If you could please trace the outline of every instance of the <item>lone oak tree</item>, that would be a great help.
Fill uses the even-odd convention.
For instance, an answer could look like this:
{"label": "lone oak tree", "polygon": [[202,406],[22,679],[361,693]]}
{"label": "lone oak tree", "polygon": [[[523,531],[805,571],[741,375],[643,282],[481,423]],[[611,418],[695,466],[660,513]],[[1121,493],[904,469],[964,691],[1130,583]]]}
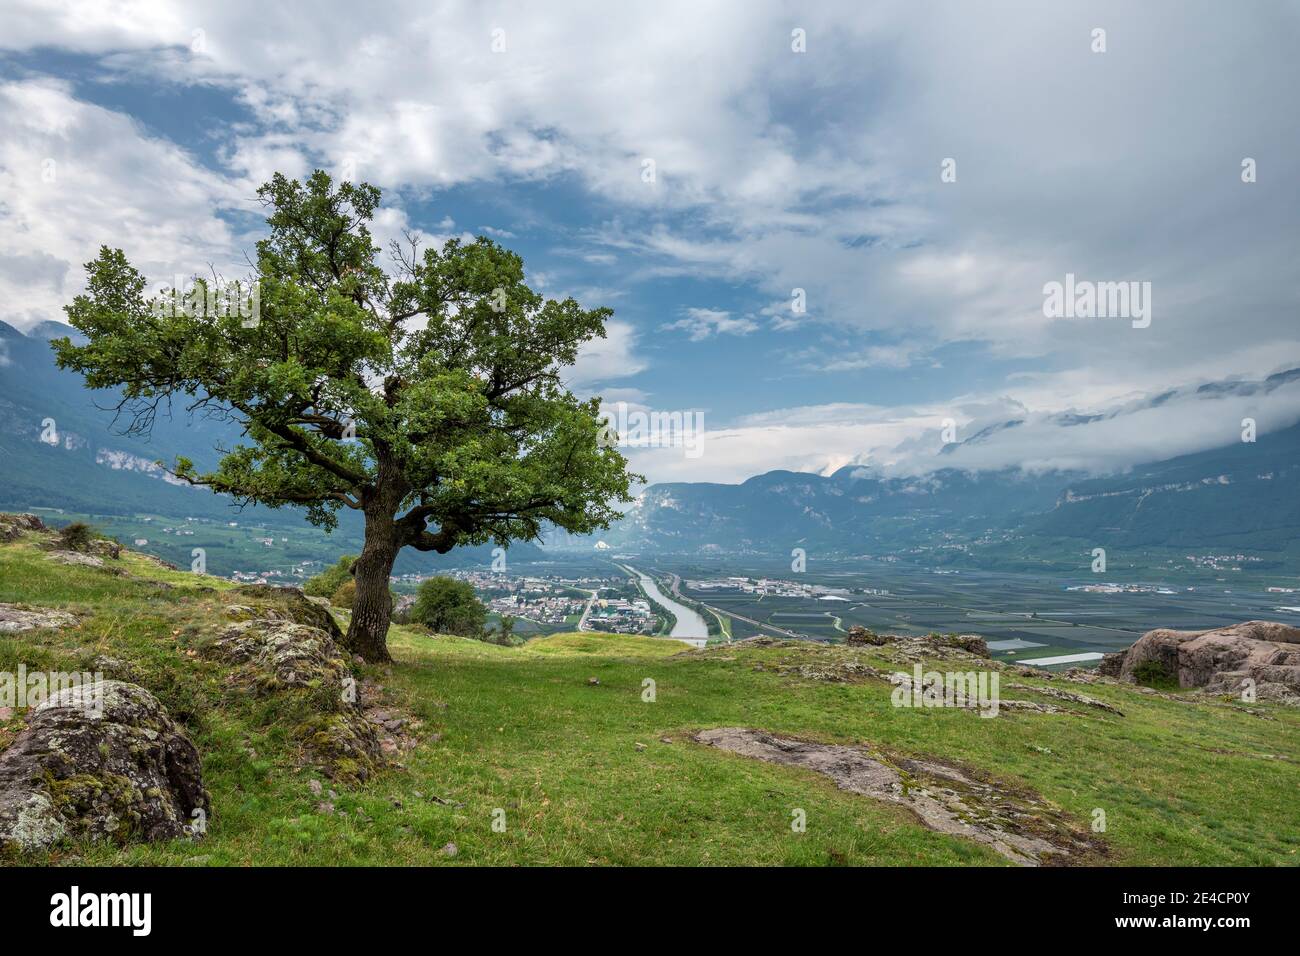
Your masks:
{"label": "lone oak tree", "polygon": [[120,388],[129,431],[148,432],[162,403],[184,396],[187,411],[227,416],[243,425],[243,439],[208,473],[180,457],[171,469],[177,477],[246,503],[305,506],[310,522],[333,530],[341,507],[364,515],[364,545],[353,567],[357,591],[346,645],[369,662],[389,660],[386,638],[391,612],[389,574],[402,547],[444,554],[459,545],[537,539],[547,523],[579,534],[602,528],[619,515],[614,506],[631,500],[626,460],[603,437],[598,398],[578,400],[559,377],[586,341],[602,336],[610,308],[584,309],[573,299],[546,300],[525,284],[522,260],[486,238],[422,250],[415,239],[393,244],[390,272],[378,265],[379,251],[367,227],[381,196],[370,184],[334,183],[319,170],[303,184],[278,174],[257,192],[268,212],[269,236],[256,244],[257,318],[202,308],[206,285],[200,280],[190,308],[168,309],[145,297],[146,281],[119,250],[104,249],[87,267],[87,290],[64,309],[88,342],[54,341],[59,366],[80,371],[92,388]]}

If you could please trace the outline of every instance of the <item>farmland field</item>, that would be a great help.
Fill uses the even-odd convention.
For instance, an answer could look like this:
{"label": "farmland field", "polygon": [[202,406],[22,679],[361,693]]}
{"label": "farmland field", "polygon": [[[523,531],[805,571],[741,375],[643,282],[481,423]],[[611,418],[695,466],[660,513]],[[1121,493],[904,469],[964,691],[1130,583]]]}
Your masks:
{"label": "farmland field", "polygon": [[[1146,631],[1156,627],[1201,630],[1251,619],[1270,619],[1300,625],[1300,613],[1285,608],[1300,605],[1297,596],[1267,591],[1265,582],[1257,579],[1221,580],[1207,574],[1132,583],[1151,590],[1105,593],[1066,589],[1103,583],[1082,575],[1055,579],[1039,574],[970,571],[940,573],[890,562],[869,565],[859,562],[834,563],[796,575],[778,567],[660,562],[660,569],[681,575],[683,594],[731,617],[736,638],[783,631],[818,640],[836,641],[852,625],[898,634],[925,634],[933,631],[979,633],[992,643],[995,656],[1001,659],[1026,659],[1092,652],[1104,653],[1128,646]],[[849,590],[846,600],[753,594],[736,589],[693,589],[690,582],[727,576],[772,577]]]}

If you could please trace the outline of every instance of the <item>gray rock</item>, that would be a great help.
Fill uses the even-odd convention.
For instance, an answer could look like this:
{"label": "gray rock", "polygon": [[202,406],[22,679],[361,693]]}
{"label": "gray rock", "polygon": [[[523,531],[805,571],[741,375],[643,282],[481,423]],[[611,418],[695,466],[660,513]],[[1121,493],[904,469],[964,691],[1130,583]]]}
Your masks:
{"label": "gray rock", "polygon": [[362,782],[383,762],[381,741],[360,706],[360,694],[346,694],[352,674],[343,651],[328,633],[320,629],[291,621],[260,618],[228,624],[208,652],[238,666],[237,679],[247,680],[262,694],[296,693],[299,697],[299,706],[309,713],[291,728],[320,762],[322,771],[334,779]]}
{"label": "gray rock", "polygon": [[0,513],[0,541],[11,541],[21,537],[28,532],[48,530],[41,519],[35,515],[27,513]]}
{"label": "gray rock", "polygon": [[284,620],[323,630],[335,641],[342,641],[343,634],[329,609],[308,598],[300,589],[260,584],[240,586],[232,590],[231,594],[252,600],[256,603],[259,616],[271,619]]}
{"label": "gray rock", "polygon": [[233,663],[250,665],[258,674],[259,682],[271,688],[320,686],[331,683],[342,689],[344,680],[351,674],[341,651],[328,634],[318,628],[283,620],[256,619],[229,624],[213,646],[218,654]]}
{"label": "gray rock", "polygon": [[880,646],[897,640],[896,636],[888,634],[880,634],[859,625],[854,625],[849,628],[844,641],[847,646]]}
{"label": "gray rock", "polygon": [[93,555],[67,550],[53,550],[48,553],[48,558],[58,563],[73,566],[83,566],[97,568],[105,567],[103,558]]}
{"label": "gray rock", "polygon": [[42,628],[59,629],[75,626],[77,622],[75,615],[63,611],[18,604],[0,604],[0,633],[14,633]]}
{"label": "gray rock", "polygon": [[1011,787],[1001,788],[957,766],[930,760],[889,757],[858,747],[821,743],[776,735],[754,729],[732,727],[702,730],[693,737],[696,742],[762,761],[800,768],[824,775],[843,790],[910,809],[928,829],[985,844],[1015,864],[1032,867],[1045,862],[1085,862],[1102,850],[1081,827],[1073,824],[1063,813],[1033,794]]}
{"label": "gray rock", "polygon": [[[194,811],[210,809],[210,798],[202,783],[199,755],[193,744],[151,693],[134,684],[108,680],[62,690],[34,708],[26,727],[0,757],[0,846],[30,851],[48,848],[66,836],[123,843],[132,840],[155,841],[189,836]],[[101,703],[102,713],[96,717],[95,702]]]}

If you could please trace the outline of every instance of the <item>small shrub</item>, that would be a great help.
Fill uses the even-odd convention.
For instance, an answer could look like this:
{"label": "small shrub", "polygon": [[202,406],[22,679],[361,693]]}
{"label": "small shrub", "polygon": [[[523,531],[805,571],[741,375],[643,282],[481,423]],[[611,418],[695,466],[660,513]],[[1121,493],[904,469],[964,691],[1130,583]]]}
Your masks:
{"label": "small shrub", "polygon": [[416,601],[411,610],[411,621],[423,625],[436,633],[451,634],[468,637],[481,637],[485,631],[487,609],[478,599],[472,586],[467,582],[445,577],[433,577],[421,583],[417,591]]}
{"label": "small shrub", "polygon": [[330,597],[331,604],[338,607],[350,609],[353,607],[356,594],[356,585],[354,579],[350,578],[340,585]]}
{"label": "small shrub", "polygon": [[321,573],[307,580],[303,587],[304,593],[310,596],[331,598],[347,581],[351,580],[351,568],[357,557],[352,555],[342,555],[338,562]]}
{"label": "small shrub", "polygon": [[62,528],[59,534],[60,546],[66,550],[81,552],[87,551],[97,536],[93,528],[84,522],[74,522]]}
{"label": "small shrub", "polygon": [[1135,666],[1133,673],[1133,678],[1137,684],[1159,690],[1176,690],[1179,686],[1176,676],[1172,674],[1165,664],[1157,660],[1146,660]]}

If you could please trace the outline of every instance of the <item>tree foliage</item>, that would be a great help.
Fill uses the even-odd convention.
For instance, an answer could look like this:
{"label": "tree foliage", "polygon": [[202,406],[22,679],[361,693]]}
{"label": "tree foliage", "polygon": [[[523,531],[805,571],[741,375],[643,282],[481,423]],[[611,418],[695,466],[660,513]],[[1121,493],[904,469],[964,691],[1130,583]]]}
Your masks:
{"label": "tree foliage", "polygon": [[348,644],[371,660],[384,659],[389,612],[388,577],[398,550],[405,547],[444,553],[459,545],[538,538],[548,524],[579,534],[606,527],[630,497],[626,462],[616,449],[600,440],[599,398],[578,399],[561,376],[585,342],[603,336],[609,308],[583,309],[574,299],[548,300],[527,286],[522,259],[486,238],[423,249],[415,238],[393,245],[387,270],[368,227],[381,197],[376,187],[340,182],[317,170],[304,184],[278,174],[257,192],[268,213],[269,234],[256,243],[256,315],[203,308],[201,293],[190,308],[169,308],[167,297],[147,297],[145,279],[119,250],[104,248],[87,267],[87,290],[65,308],[70,321],[89,341],[78,346],[66,338],[52,342],[60,366],[81,372],[91,388],[120,388],[128,429],[147,432],[157,413],[179,399],[188,411],[233,418],[246,437],[206,470],[182,458],[172,468],[177,477],[249,503],[302,506],[312,522],[333,529],[340,508],[359,509],[365,516],[365,544],[353,568],[358,593]]}
{"label": "tree foliage", "polygon": [[436,633],[443,633],[469,637],[481,637],[486,629],[487,609],[477,597],[471,583],[446,577],[433,577],[422,582],[417,590],[416,600],[411,611],[411,621],[423,625]]}

